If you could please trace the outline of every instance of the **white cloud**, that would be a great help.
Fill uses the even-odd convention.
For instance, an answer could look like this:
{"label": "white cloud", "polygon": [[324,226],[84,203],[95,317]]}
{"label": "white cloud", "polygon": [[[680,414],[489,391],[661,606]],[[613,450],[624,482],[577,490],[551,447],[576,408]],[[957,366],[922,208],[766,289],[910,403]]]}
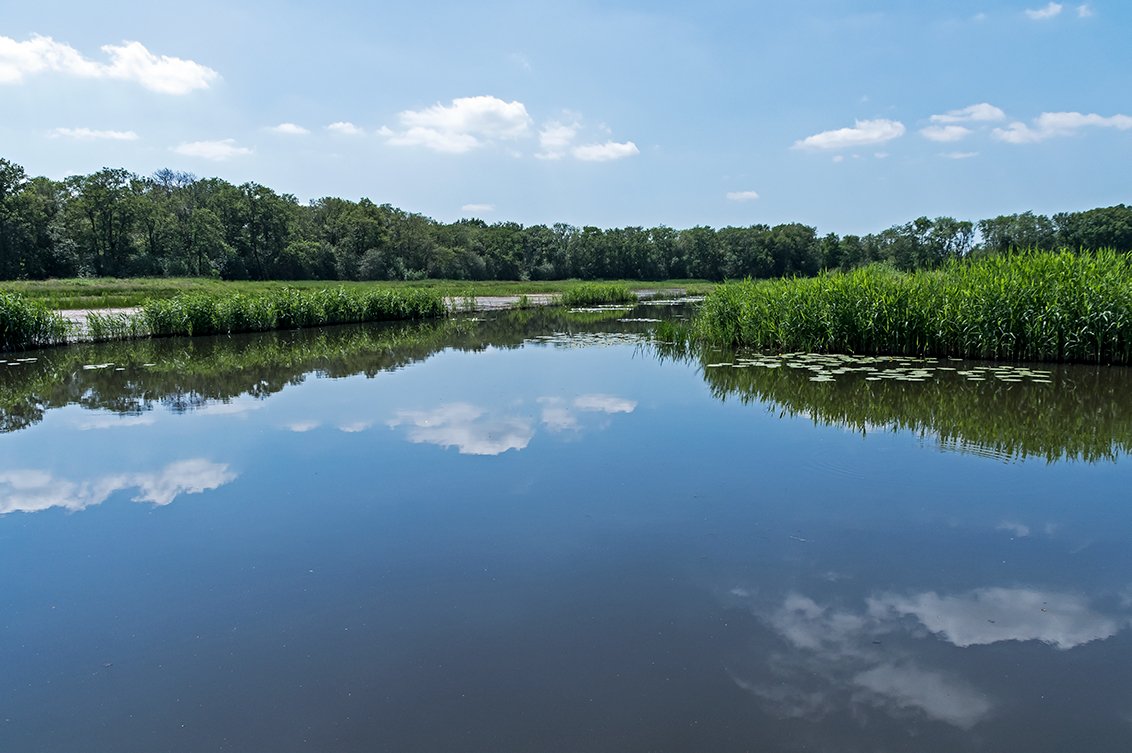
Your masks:
{"label": "white cloud", "polygon": [[398,411],[395,418],[386,423],[392,428],[405,423],[408,427],[408,440],[414,443],[431,443],[445,448],[456,446],[461,454],[480,455],[497,455],[512,449],[521,450],[527,446],[534,434],[534,429],[526,420],[516,417],[489,418],[483,410],[469,404],[458,403],[444,406],[430,412]]}
{"label": "white cloud", "polygon": [[326,129],[332,132],[347,135],[359,135],[364,133],[364,130],[349,122],[336,122],[326,126]]}
{"label": "white cloud", "polygon": [[1086,18],[1095,15],[1094,11],[1090,8],[1088,4],[1084,4],[1077,7],[1078,17],[1081,18]]}
{"label": "white cloud", "polygon": [[1003,110],[988,103],[980,103],[961,109],[953,110],[941,115],[932,115],[930,119],[932,123],[952,123],[972,121],[998,121],[1007,118]]}
{"label": "white cloud", "polygon": [[1030,533],[1030,528],[1027,526],[1021,523],[1009,521],[1004,521],[997,526],[996,525],[996,530],[1008,531],[1019,537],[1027,537]]}
{"label": "white cloud", "polygon": [[81,140],[119,140],[128,141],[138,139],[138,135],[132,131],[102,131],[92,130],[88,128],[56,128],[50,135],[53,137],[64,136]]}
{"label": "white cloud", "polygon": [[552,160],[560,159],[566,154],[577,133],[579,125],[576,121],[570,125],[565,125],[557,121],[548,121],[539,132],[540,147],[543,151],[534,155],[539,158]]}
{"label": "white cloud", "polygon": [[618,143],[608,140],[605,144],[593,144],[574,147],[572,153],[575,158],[584,161],[609,161],[639,154],[639,150],[633,142]]}
{"label": "white cloud", "polygon": [[890,155],[889,154],[885,152],[878,152],[873,155],[877,159],[883,159]]}
{"label": "white cloud", "polygon": [[836,163],[842,162],[845,158],[841,155],[836,155],[832,157],[832,161]]}
{"label": "white cloud", "polygon": [[123,416],[109,412],[108,414],[97,415],[93,418],[82,421],[76,424],[76,428],[81,431],[144,425],[153,425],[156,421],[156,417],[151,413],[135,416]]}
{"label": "white cloud", "polygon": [[1058,15],[1063,10],[1063,5],[1054,2],[1050,2],[1044,8],[1036,10],[1028,9],[1025,12],[1028,17],[1034,20],[1042,20],[1052,18]]}
{"label": "white cloud", "polygon": [[729,192],[725,195],[728,200],[739,201],[745,201],[758,199],[759,195],[754,191],[739,191],[737,192]]}
{"label": "white cloud", "polygon": [[603,394],[587,394],[577,397],[574,401],[574,406],[582,411],[612,413],[632,413],[637,405],[636,401]]}
{"label": "white cloud", "polygon": [[824,150],[884,143],[901,136],[906,132],[903,123],[886,119],[875,120],[855,121],[855,127],[826,131],[797,141],[792,148],[799,149],[820,149]]}
{"label": "white cloud", "polygon": [[184,143],[172,148],[172,151],[185,156],[198,157],[215,161],[223,161],[236,156],[252,154],[252,150],[244,147],[235,147],[235,139],[225,139],[217,141],[204,141],[188,143]]}
{"label": "white cloud", "polygon": [[147,501],[161,506],[169,504],[180,494],[193,494],[216,488],[235,479],[237,474],[230,472],[226,464],[215,463],[202,459],[191,459],[170,464],[160,471],[153,473],[122,474],[104,477],[88,482],[79,482],[57,479],[46,471],[22,470],[0,473],[0,514],[15,512],[32,512],[57,507],[77,511],[102,502],[114,492],[122,489],[137,487],[140,493],[131,500],[141,502]]}
{"label": "white cloud", "polygon": [[538,398],[539,403],[543,405],[541,419],[551,431],[578,430],[578,423],[576,418],[565,404],[562,398],[552,397]]}
{"label": "white cloud", "polygon": [[354,433],[363,431],[369,428],[373,425],[373,421],[360,421],[349,424],[338,426],[339,430],[348,433]]}
{"label": "white cloud", "polygon": [[990,644],[1003,641],[1019,641],[1038,640],[1063,650],[1114,635],[1122,628],[1122,623],[1091,610],[1086,600],[1078,595],[1017,588],[985,588],[955,596],[940,596],[932,591],[909,597],[886,596],[869,600],[871,614],[881,619],[888,613],[914,616],[930,631],[959,647]]}
{"label": "white cloud", "polygon": [[398,117],[407,130],[397,133],[384,126],[378,133],[388,138],[387,143],[394,146],[424,146],[442,153],[463,153],[497,140],[515,139],[527,135],[532,122],[523,104],[517,101],[508,103],[491,95],[454,99],[449,107],[438,104],[420,111],[406,111],[399,113]]}
{"label": "white cloud", "polygon": [[974,157],[978,155],[978,152],[962,152],[954,151],[947,153],[942,153],[940,156],[950,159],[965,159]]}
{"label": "white cloud", "polygon": [[1094,113],[1085,115],[1077,112],[1045,112],[1033,121],[1036,126],[1032,128],[1021,122],[1013,122],[1005,129],[996,127],[990,135],[997,140],[1012,144],[1035,143],[1056,136],[1071,135],[1084,126],[1113,127],[1123,131],[1132,128],[1132,117],[1120,114],[1108,117],[1104,117]]}
{"label": "white cloud", "polygon": [[307,129],[293,123],[283,123],[268,129],[278,133],[294,135],[301,135],[310,133]]}
{"label": "white cloud", "polygon": [[473,204],[462,205],[461,209],[465,212],[490,212],[495,211],[495,206],[491,204]]}
{"label": "white cloud", "polygon": [[202,415],[230,415],[245,418],[249,412],[264,407],[265,403],[246,394],[231,400],[210,402],[198,409],[197,412]]}
{"label": "white cloud", "polygon": [[948,125],[946,126],[928,126],[920,131],[921,135],[930,140],[938,142],[951,142],[961,140],[973,131],[962,126],[954,125]]}
{"label": "white cloud", "polygon": [[152,55],[140,42],[124,42],[121,46],[107,45],[101,48],[112,59],[110,64],[87,60],[71,46],[34,34],[30,40],[19,42],[7,37],[0,36],[0,83],[21,83],[25,75],[49,71],[59,72],[83,78],[106,78],[134,81],[155,92],[178,95],[198,89],[208,88],[210,82],[220,77],[216,71],[191,61],[173,57]]}

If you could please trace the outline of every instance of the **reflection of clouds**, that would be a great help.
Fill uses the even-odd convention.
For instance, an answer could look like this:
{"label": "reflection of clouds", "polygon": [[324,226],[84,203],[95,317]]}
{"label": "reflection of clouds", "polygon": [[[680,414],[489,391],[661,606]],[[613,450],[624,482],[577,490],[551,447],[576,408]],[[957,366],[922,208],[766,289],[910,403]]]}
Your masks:
{"label": "reflection of clouds", "polygon": [[320,425],[320,422],[312,420],[294,422],[285,426],[287,429],[293,432],[300,433],[312,430]]}
{"label": "reflection of clouds", "polygon": [[883,708],[888,704],[893,704],[897,707],[918,709],[935,719],[966,729],[970,728],[983,719],[993,708],[993,704],[973,686],[937,671],[924,671],[909,663],[905,665],[884,664],[862,672],[853,678],[853,683],[860,688],[875,695],[874,704]]}
{"label": "reflection of clouds", "polygon": [[337,428],[343,432],[352,433],[364,431],[373,425],[373,421],[359,421],[348,424],[340,425]]}
{"label": "reflection of clouds", "polygon": [[216,488],[235,479],[238,475],[228,471],[226,464],[215,463],[202,459],[192,459],[173,463],[155,473],[120,474],[86,482],[76,482],[55,478],[45,471],[31,470],[18,470],[0,474],[0,514],[20,511],[31,512],[56,507],[76,511],[103,502],[112,492],[136,486],[140,493],[131,500],[141,502],[147,501],[159,505],[167,505],[180,494],[193,494]]}
{"label": "reflection of clouds", "polygon": [[204,415],[230,415],[245,416],[248,412],[262,408],[266,404],[262,401],[245,395],[225,402],[211,402],[199,408],[197,412]]}
{"label": "reflection of clouds", "polygon": [[[951,672],[924,666],[915,659],[917,643],[935,634],[953,645],[949,650],[1009,640],[1041,640],[1062,650],[1111,636],[1127,625],[1127,621],[1098,614],[1082,596],[1029,589],[985,588],[947,597],[930,592],[907,596],[884,595],[868,599],[865,610],[838,609],[821,605],[812,599],[794,592],[769,611],[753,610],[777,640],[778,647],[759,652],[757,663],[744,672],[731,671],[735,682],[758,698],[767,711],[782,718],[803,718],[817,722],[829,714],[847,709],[860,718],[866,708],[877,709],[892,717],[922,716],[966,730],[987,718],[998,705],[976,687]],[[728,598],[748,602],[749,590],[738,587],[730,589]]]}
{"label": "reflection of clouds", "polygon": [[574,406],[583,411],[598,411],[608,413],[632,413],[638,402],[605,394],[589,394],[580,396],[574,400]]}
{"label": "reflection of clouds", "polygon": [[577,419],[573,415],[562,398],[545,397],[537,399],[539,403],[543,405],[541,420],[551,431],[560,431],[568,429],[578,430]]}
{"label": "reflection of clouds", "polygon": [[386,423],[392,428],[405,423],[408,427],[408,439],[415,443],[429,443],[444,447],[457,446],[461,454],[486,455],[497,455],[511,449],[521,450],[526,447],[535,431],[528,421],[518,417],[506,417],[494,418],[485,415],[483,410],[469,404],[458,403],[442,406],[431,412],[409,411],[399,411],[394,418]]}
{"label": "reflection of clouds", "polygon": [[1039,640],[1063,650],[1114,635],[1123,625],[1116,620],[1093,611],[1081,596],[1021,589],[987,588],[955,596],[940,596],[933,591],[904,598],[890,595],[869,600],[870,611],[883,618],[888,614],[914,616],[929,630],[957,646],[983,645],[1006,640]]}
{"label": "reflection of clouds", "polygon": [[144,415],[135,416],[97,415],[76,424],[76,428],[80,430],[86,430],[145,425],[152,425],[157,419],[151,412]]}
{"label": "reflection of clouds", "polygon": [[1024,524],[1011,521],[1002,521],[995,529],[1014,533],[1015,536],[1020,538],[1028,536],[1030,533],[1030,528]]}

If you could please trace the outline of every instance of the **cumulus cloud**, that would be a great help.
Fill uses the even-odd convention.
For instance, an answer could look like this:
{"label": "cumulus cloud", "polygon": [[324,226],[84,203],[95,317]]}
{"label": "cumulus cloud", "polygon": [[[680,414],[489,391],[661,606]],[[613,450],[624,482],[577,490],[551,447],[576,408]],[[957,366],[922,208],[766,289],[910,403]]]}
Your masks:
{"label": "cumulus cloud", "polygon": [[293,422],[285,426],[290,431],[298,433],[306,432],[314,429],[320,426],[320,422],[315,420],[308,420],[304,421]]}
{"label": "cumulus cloud", "polygon": [[283,123],[268,129],[278,133],[293,135],[302,135],[310,133],[307,129],[293,123]]}
{"label": "cumulus cloud", "polygon": [[1060,14],[1064,6],[1055,2],[1049,2],[1047,6],[1037,10],[1027,9],[1025,12],[1028,17],[1034,20],[1043,20],[1052,18]]}
{"label": "cumulus cloud", "polygon": [[1086,18],[1095,15],[1091,8],[1090,8],[1088,4],[1084,4],[1077,7],[1078,17],[1081,18]]}
{"label": "cumulus cloud", "polygon": [[465,212],[490,212],[495,211],[495,206],[491,204],[473,204],[462,205],[461,209]]}
{"label": "cumulus cloud", "polygon": [[639,150],[633,142],[618,143],[608,140],[605,144],[593,144],[574,147],[572,153],[575,158],[584,161],[609,161],[639,154]]}
{"label": "cumulus cloud", "polygon": [[233,157],[251,154],[253,150],[243,147],[236,147],[234,139],[225,139],[217,141],[203,141],[188,143],[184,143],[172,148],[172,151],[185,156],[198,157],[215,161],[223,161]]}
{"label": "cumulus cloud", "polygon": [[928,716],[963,729],[969,729],[984,718],[995,706],[972,685],[948,676],[938,671],[925,671],[910,663],[890,664],[881,665],[860,673],[853,678],[853,684],[877,695],[876,705],[892,704],[898,708],[912,708],[925,712]]}
{"label": "cumulus cloud", "polygon": [[152,413],[136,416],[125,416],[111,413],[100,415],[96,414],[96,417],[78,422],[75,427],[82,431],[145,425],[151,425],[156,422],[156,418]]}
{"label": "cumulus cloud", "polygon": [[726,199],[734,201],[746,201],[758,199],[759,195],[754,191],[739,191],[737,192],[728,192],[726,195]]}
{"label": "cumulus cloud", "polygon": [[325,127],[328,131],[345,135],[360,135],[364,133],[364,130],[349,122],[340,121],[331,124]]}
{"label": "cumulus cloud", "polygon": [[541,420],[551,431],[578,430],[578,421],[563,399],[555,397],[545,397],[538,400],[543,406]]}
{"label": "cumulus cloud", "polygon": [[170,464],[158,472],[112,475],[89,481],[79,482],[56,478],[50,472],[35,470],[17,470],[0,474],[0,514],[15,512],[32,512],[57,507],[77,511],[102,502],[114,492],[122,489],[137,488],[139,492],[131,501],[148,502],[161,506],[170,504],[179,494],[193,494],[216,488],[235,479],[237,474],[230,472],[226,464],[215,463],[202,459],[191,459]]}
{"label": "cumulus cloud", "polygon": [[56,128],[50,135],[54,137],[64,136],[81,140],[117,140],[128,141],[138,139],[138,135],[132,131],[116,131],[108,130],[104,131],[94,130],[87,128]]}
{"label": "cumulus cloud", "polygon": [[905,134],[905,127],[901,122],[885,119],[857,120],[854,128],[845,128],[822,132],[795,142],[793,149],[816,149],[825,150],[884,143]]}
{"label": "cumulus cloud", "polygon": [[536,154],[536,158],[553,160],[560,159],[566,155],[577,133],[579,126],[577,122],[567,125],[557,121],[548,121],[539,132],[539,140],[542,151]]}
{"label": "cumulus cloud", "polygon": [[111,58],[109,64],[88,60],[71,46],[34,34],[30,40],[19,42],[11,38],[0,36],[0,83],[21,83],[26,75],[50,71],[83,78],[103,78],[133,81],[152,91],[180,96],[194,90],[208,88],[211,81],[220,77],[216,71],[189,60],[151,54],[141,42],[128,41],[119,46],[107,45],[100,48]]}
{"label": "cumulus cloud", "polygon": [[974,157],[978,155],[978,152],[964,152],[952,151],[954,152],[942,153],[940,156],[950,159],[965,159]]}
{"label": "cumulus cloud", "polygon": [[1013,122],[1006,128],[995,128],[990,135],[997,140],[1013,144],[1036,143],[1052,137],[1071,135],[1084,126],[1109,127],[1125,130],[1132,128],[1132,117],[1122,114],[1106,117],[1095,114],[1083,114],[1076,112],[1044,112],[1034,120],[1034,128],[1022,122]]}
{"label": "cumulus cloud", "polygon": [[946,126],[928,126],[920,131],[921,135],[930,140],[938,142],[951,142],[961,140],[973,131],[962,126],[954,125],[948,125]]}
{"label": "cumulus cloud", "polygon": [[387,138],[387,143],[394,146],[422,146],[444,153],[463,153],[497,140],[512,140],[528,134],[532,121],[523,104],[517,101],[508,103],[493,96],[478,96],[454,99],[449,107],[438,104],[420,111],[404,111],[397,116],[406,130],[397,133],[384,126],[378,133]]}
{"label": "cumulus cloud", "polygon": [[354,433],[363,431],[369,428],[373,425],[373,421],[360,421],[347,424],[336,427],[340,430],[347,433]]}
{"label": "cumulus cloud", "polygon": [[946,114],[932,115],[930,119],[934,123],[952,123],[972,121],[998,121],[1007,118],[1003,110],[988,103],[980,103],[961,109],[948,111]]}
{"label": "cumulus cloud", "polygon": [[408,440],[414,443],[431,443],[445,448],[456,446],[461,454],[480,455],[497,455],[512,449],[521,450],[527,446],[535,433],[530,423],[519,417],[494,417],[487,415],[484,410],[468,404],[457,403],[444,406],[430,412],[400,411],[386,424],[392,428],[405,424],[408,428]]}

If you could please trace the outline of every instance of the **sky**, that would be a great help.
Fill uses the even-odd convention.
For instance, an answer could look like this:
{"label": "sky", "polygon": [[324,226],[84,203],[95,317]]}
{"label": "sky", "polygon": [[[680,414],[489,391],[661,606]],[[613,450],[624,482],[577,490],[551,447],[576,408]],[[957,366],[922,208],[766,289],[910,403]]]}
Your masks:
{"label": "sky", "polygon": [[774,2],[323,2],[233,0],[180,3],[0,0],[0,156],[51,179],[117,166],[144,176],[164,167],[241,184],[254,181],[306,201],[328,196],[384,202],[446,222],[466,217],[534,224],[693,227],[801,222],[838,234],[875,232],[923,216],[973,220],[1031,210],[1043,215],[1132,202],[1132,3],[1120,0],[1079,3],[841,0]]}

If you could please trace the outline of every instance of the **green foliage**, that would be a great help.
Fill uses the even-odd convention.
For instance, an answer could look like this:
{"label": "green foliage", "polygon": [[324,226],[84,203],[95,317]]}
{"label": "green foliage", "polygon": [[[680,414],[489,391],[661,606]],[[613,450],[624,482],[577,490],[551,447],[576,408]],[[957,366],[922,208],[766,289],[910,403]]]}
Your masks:
{"label": "green foliage", "polygon": [[1075,254],[1063,251],[994,256],[972,261],[952,261],[939,270],[903,273],[878,265],[843,274],[827,273],[808,279],[729,283],[717,287],[706,299],[696,321],[696,335],[707,342],[770,349],[871,354],[908,354],[979,358],[1126,364],[1132,362],[1132,263],[1127,256],[1109,252]]}
{"label": "green foliage", "polygon": [[569,288],[562,294],[562,304],[569,306],[577,306],[629,302],[636,302],[638,298],[626,285],[613,283],[580,283]]}
{"label": "green foliage", "polygon": [[58,343],[65,340],[69,328],[64,319],[41,303],[27,300],[19,295],[8,293],[0,293],[0,350],[6,351],[38,347]]}
{"label": "green foliage", "polygon": [[187,336],[287,329],[336,324],[443,317],[447,312],[446,303],[440,295],[426,290],[394,290],[386,289],[354,290],[339,287],[314,290],[287,288],[258,296],[238,294],[221,297],[207,294],[191,294],[147,301],[139,313],[152,336]]}

